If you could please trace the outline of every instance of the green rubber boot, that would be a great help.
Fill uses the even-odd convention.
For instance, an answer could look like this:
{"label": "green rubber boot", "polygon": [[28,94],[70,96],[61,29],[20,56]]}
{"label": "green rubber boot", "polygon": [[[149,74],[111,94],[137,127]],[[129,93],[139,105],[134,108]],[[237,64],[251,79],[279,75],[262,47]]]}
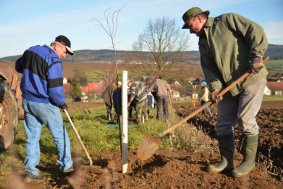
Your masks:
{"label": "green rubber boot", "polygon": [[255,136],[246,136],[243,147],[244,151],[244,158],[240,165],[232,171],[232,175],[235,177],[240,177],[248,174],[255,166],[255,159],[257,150],[258,142],[258,135],[253,135]]}
{"label": "green rubber boot", "polygon": [[218,163],[214,165],[209,165],[208,167],[208,171],[214,173],[218,173],[224,171],[231,171],[233,168],[234,147],[234,141],[233,134],[229,134],[231,135],[226,135],[218,136],[219,148],[220,153],[221,157],[221,161]]}

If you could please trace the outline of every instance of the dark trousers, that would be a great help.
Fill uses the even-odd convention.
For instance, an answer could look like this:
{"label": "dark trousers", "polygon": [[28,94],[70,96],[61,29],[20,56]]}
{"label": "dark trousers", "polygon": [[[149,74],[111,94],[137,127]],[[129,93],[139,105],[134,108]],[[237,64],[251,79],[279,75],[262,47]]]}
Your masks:
{"label": "dark trousers", "polygon": [[168,96],[157,96],[157,118],[160,120],[164,120],[165,118],[165,120],[169,119],[168,100]]}
{"label": "dark trousers", "polygon": [[105,103],[106,108],[107,112],[107,117],[108,121],[112,121],[113,119],[112,108],[112,104],[109,104]]}

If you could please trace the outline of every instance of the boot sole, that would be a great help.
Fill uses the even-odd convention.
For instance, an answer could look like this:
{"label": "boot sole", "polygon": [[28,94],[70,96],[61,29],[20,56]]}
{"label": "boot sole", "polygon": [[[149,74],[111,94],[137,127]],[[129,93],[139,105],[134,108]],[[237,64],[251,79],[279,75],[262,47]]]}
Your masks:
{"label": "boot sole", "polygon": [[249,174],[251,170],[250,171],[243,173],[238,173],[232,172],[232,176],[236,178],[241,178],[239,177],[245,176]]}
{"label": "boot sole", "polygon": [[207,170],[208,172],[216,174],[219,173],[225,169],[221,170],[215,170],[215,168],[208,167]]}
{"label": "boot sole", "polygon": [[208,166],[207,169],[207,171],[215,174],[220,173],[226,173],[224,174],[228,173],[232,173],[231,172],[233,169],[233,167],[229,168],[231,167],[227,168],[226,166],[224,169],[218,169],[214,167]]}
{"label": "boot sole", "polygon": [[254,169],[255,165],[248,171],[244,172],[237,173],[239,172],[234,172],[234,169],[232,172],[232,176],[236,178],[243,177],[241,176],[246,176],[248,174]]}

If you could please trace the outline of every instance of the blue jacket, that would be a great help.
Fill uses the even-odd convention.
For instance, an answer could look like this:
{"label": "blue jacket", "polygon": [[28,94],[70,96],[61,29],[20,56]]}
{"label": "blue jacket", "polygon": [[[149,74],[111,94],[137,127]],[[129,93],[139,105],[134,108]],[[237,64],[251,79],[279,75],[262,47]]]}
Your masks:
{"label": "blue jacket", "polygon": [[23,55],[16,62],[16,71],[23,74],[22,76],[21,83],[22,97],[27,100],[36,102],[45,103],[52,103],[53,105],[60,106],[64,104],[66,99],[64,94],[63,81],[63,77],[62,62],[58,56],[53,49],[46,45],[42,46],[37,45],[32,47],[25,51]]}

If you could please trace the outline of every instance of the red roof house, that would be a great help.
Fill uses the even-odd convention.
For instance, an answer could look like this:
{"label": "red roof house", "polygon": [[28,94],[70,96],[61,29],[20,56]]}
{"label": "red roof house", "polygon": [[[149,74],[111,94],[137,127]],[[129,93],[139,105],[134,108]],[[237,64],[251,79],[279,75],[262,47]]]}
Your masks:
{"label": "red roof house", "polygon": [[277,81],[279,82],[267,82],[267,87],[272,91],[270,92],[274,95],[283,95],[283,82]]}
{"label": "red roof house", "polygon": [[98,82],[89,82],[87,86],[80,87],[81,91],[85,93],[100,93],[104,91],[107,85],[106,81],[102,80]]}

